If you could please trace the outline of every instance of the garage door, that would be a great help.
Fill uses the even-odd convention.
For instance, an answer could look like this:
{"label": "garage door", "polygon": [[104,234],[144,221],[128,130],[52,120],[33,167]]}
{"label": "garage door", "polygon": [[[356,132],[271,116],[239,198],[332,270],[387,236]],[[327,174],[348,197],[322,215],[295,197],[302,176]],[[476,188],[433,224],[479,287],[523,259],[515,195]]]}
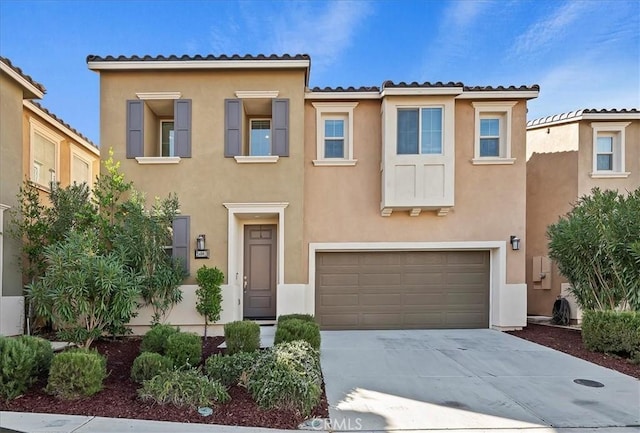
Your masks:
{"label": "garage door", "polygon": [[316,253],[316,317],[322,328],[327,330],[350,329],[392,329],[487,328],[489,320],[489,251],[484,251],[408,252],[330,252]]}

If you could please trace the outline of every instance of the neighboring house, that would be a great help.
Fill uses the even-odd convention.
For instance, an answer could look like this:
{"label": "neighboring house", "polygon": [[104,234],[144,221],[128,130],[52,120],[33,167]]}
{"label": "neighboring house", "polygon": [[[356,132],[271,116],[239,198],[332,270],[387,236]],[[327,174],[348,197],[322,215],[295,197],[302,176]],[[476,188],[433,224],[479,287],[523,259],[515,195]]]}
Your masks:
{"label": "neighboring house", "polygon": [[[512,249],[511,237],[525,238],[525,177],[526,101],[538,96],[538,87],[467,87],[460,83],[410,84],[385,82],[381,88],[309,89],[310,58],[306,55],[260,56],[87,57],[88,68],[100,73],[101,151],[112,149],[128,179],[149,196],[179,195],[181,213],[174,223],[172,253],[185,261],[190,275],[183,286],[184,301],[173,309],[166,321],[201,333],[203,320],[195,311],[195,272],[203,265],[219,267],[224,273],[222,323],[243,319],[273,320],[278,315],[295,312],[315,314],[323,329],[455,328],[519,328],[526,324],[525,252]],[[138,333],[150,323],[150,311],[143,311],[132,323]]]}
{"label": "neighboring house", "polygon": [[[622,192],[634,190],[640,186],[640,110],[635,109],[607,110],[585,109],[534,120],[527,123],[527,259],[528,311],[530,315],[551,315],[554,302],[560,295],[567,296],[568,281],[559,275],[557,267],[548,257],[548,240],[545,229],[569,211],[578,198],[589,194],[594,187],[602,189],[614,189]],[[572,309],[572,318],[580,321],[580,314],[572,297],[568,296]]]}
{"label": "neighboring house", "polygon": [[18,259],[21,248],[20,243],[8,234],[11,217],[9,209],[14,209],[19,206],[17,195],[24,179],[28,179],[35,184],[44,196],[50,191],[50,181],[57,181],[64,187],[75,181],[92,183],[99,170],[99,151],[93,143],[33,100],[43,98],[45,91],[44,87],[13,65],[8,59],[0,57],[0,224],[2,228],[0,247],[1,276],[0,319],[0,335],[13,335],[22,333],[24,318],[23,281]]}

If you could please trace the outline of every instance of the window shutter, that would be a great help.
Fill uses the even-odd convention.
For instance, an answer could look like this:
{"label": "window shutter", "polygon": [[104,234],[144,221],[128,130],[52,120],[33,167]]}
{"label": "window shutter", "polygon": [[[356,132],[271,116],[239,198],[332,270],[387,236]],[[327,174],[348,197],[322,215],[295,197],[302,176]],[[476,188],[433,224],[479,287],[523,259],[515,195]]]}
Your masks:
{"label": "window shutter", "polygon": [[172,256],[174,260],[178,260],[182,263],[185,273],[189,274],[189,245],[190,223],[190,216],[176,216],[173,221],[173,235]]}
{"label": "window shutter", "polygon": [[175,117],[174,121],[175,147],[175,156],[186,158],[191,158],[191,125],[192,121],[191,110],[191,99],[178,99],[174,101],[174,113]]}
{"label": "window shutter", "polygon": [[289,156],[289,99],[274,99],[272,102],[272,134],[273,138],[272,145],[272,154],[280,156]]}
{"label": "window shutter", "polygon": [[144,156],[144,135],[143,126],[144,102],[140,100],[128,100],[127,103],[126,120],[127,124],[126,139],[126,158],[132,158]]}
{"label": "window shutter", "polygon": [[224,157],[232,157],[242,155],[241,140],[242,108],[242,101],[239,99],[225,99],[225,142]]}

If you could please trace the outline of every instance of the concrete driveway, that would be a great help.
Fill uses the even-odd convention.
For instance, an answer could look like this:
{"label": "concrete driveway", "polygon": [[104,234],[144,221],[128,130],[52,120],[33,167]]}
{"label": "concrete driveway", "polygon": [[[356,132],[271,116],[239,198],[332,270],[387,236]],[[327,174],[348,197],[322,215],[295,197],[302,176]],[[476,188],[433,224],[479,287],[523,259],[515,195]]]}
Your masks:
{"label": "concrete driveway", "polygon": [[[444,429],[459,430],[524,430],[528,432],[590,431],[607,432],[640,431],[640,381],[628,376],[501,332],[488,330],[335,331],[322,331],[321,360],[329,406],[331,427],[336,430],[384,431]],[[600,382],[603,387],[591,387],[575,383],[576,378]]]}

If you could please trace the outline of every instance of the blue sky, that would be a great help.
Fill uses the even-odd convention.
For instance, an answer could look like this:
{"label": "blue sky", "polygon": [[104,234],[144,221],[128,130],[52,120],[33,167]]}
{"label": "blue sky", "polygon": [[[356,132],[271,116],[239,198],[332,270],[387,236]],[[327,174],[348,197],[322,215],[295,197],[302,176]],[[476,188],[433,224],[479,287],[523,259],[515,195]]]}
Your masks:
{"label": "blue sky", "polygon": [[541,85],[540,97],[529,104],[529,119],[584,108],[628,108],[640,106],[640,1],[604,1],[589,0],[575,1],[542,0],[450,1],[224,1],[34,1],[0,0],[0,55],[7,57],[47,88],[42,104],[95,142],[99,143],[99,76],[86,68],[86,55],[203,54],[261,54],[306,53],[312,55],[310,86],[380,86],[383,81],[461,81],[467,85]]}

